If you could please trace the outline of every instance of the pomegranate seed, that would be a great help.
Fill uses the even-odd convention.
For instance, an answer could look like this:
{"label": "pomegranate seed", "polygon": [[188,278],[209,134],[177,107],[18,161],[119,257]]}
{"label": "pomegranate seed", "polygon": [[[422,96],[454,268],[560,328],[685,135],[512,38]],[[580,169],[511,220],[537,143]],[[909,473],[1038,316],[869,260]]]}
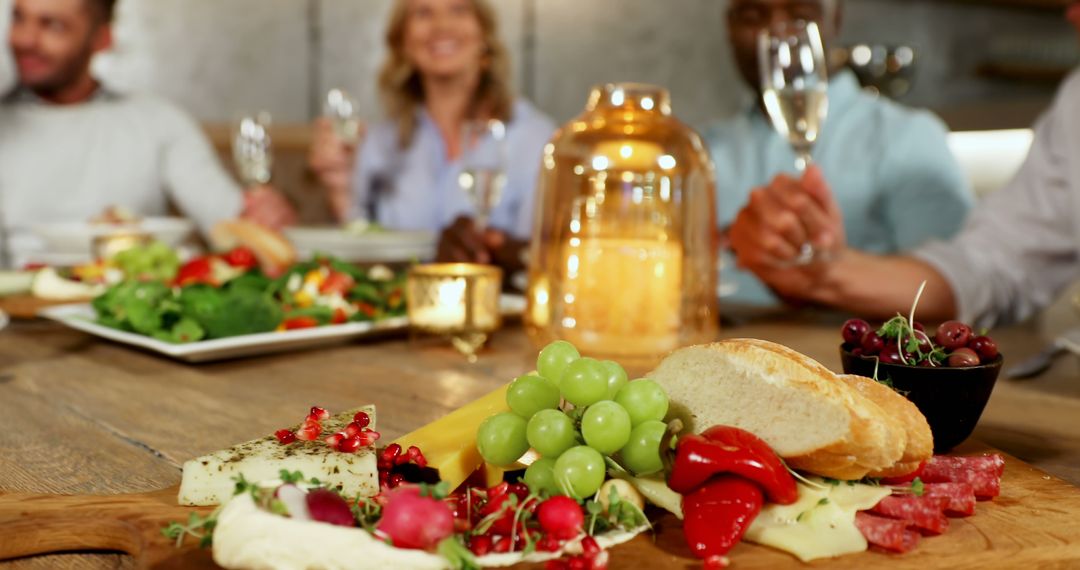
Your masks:
{"label": "pomegranate seed", "polygon": [[397,457],[401,455],[402,449],[400,445],[396,443],[392,443],[384,449],[381,455],[381,460],[392,465]]}
{"label": "pomegranate seed", "polygon": [[470,538],[469,543],[469,548],[472,553],[477,556],[483,556],[491,552],[493,545],[491,537],[483,535],[478,535]]}
{"label": "pomegranate seed", "polygon": [[362,440],[362,445],[366,447],[372,445],[381,437],[381,433],[368,429],[366,429],[357,435]]}
{"label": "pomegranate seed", "polygon": [[714,555],[705,559],[703,566],[704,570],[721,570],[727,568],[730,562],[729,559],[724,556],[718,555]]}
{"label": "pomegranate seed", "polygon": [[296,437],[301,440],[308,441],[312,441],[319,437],[322,431],[322,427],[317,423],[313,423],[305,422],[296,433]]}
{"label": "pomegranate seed", "polygon": [[287,429],[282,429],[275,432],[275,436],[281,445],[286,445],[291,444],[297,440],[297,434]]}
{"label": "pomegranate seed", "polygon": [[399,473],[395,473],[388,476],[387,483],[388,488],[395,488],[399,486],[405,482],[403,475]]}
{"label": "pomegranate seed", "polygon": [[360,428],[367,427],[370,423],[370,417],[366,412],[360,411],[355,414],[353,420],[356,423],[360,424]]}
{"label": "pomegranate seed", "polygon": [[583,552],[586,557],[592,558],[602,551],[595,539],[591,536],[586,536],[581,542]]}
{"label": "pomegranate seed", "polygon": [[502,536],[497,539],[494,544],[493,550],[497,553],[504,553],[512,551],[512,543],[510,537],[506,536]]}
{"label": "pomegranate seed", "polygon": [[598,555],[593,558],[591,562],[591,566],[592,570],[606,570],[608,566],[609,556],[608,552],[602,550]]}
{"label": "pomegranate seed", "polygon": [[359,437],[349,437],[341,440],[337,445],[336,450],[345,453],[354,453],[363,446]]}
{"label": "pomegranate seed", "polygon": [[556,559],[547,561],[545,565],[545,570],[568,570],[569,566],[566,561],[560,559]]}
{"label": "pomegranate seed", "polygon": [[313,406],[310,410],[308,418],[317,421],[322,421],[328,419],[330,416],[329,412],[325,409],[317,406]]}
{"label": "pomegranate seed", "polygon": [[537,549],[546,552],[554,552],[559,550],[561,546],[561,542],[553,536],[545,534],[537,541]]}
{"label": "pomegranate seed", "polygon": [[576,556],[569,559],[568,564],[569,570],[590,570],[591,565],[589,561],[582,556]]}
{"label": "pomegranate seed", "polygon": [[340,442],[346,438],[346,434],[339,432],[325,438],[324,440],[326,444],[332,448],[336,449]]}
{"label": "pomegranate seed", "polygon": [[353,437],[361,433],[364,428],[360,424],[356,422],[352,422],[345,427],[344,433],[346,433],[348,437]]}
{"label": "pomegranate seed", "polygon": [[507,493],[509,488],[509,484],[505,481],[487,489],[488,498],[491,500],[499,496],[503,495]]}
{"label": "pomegranate seed", "polygon": [[524,500],[528,497],[529,493],[529,489],[527,485],[523,483],[514,483],[509,486],[509,492],[517,496],[519,500]]}

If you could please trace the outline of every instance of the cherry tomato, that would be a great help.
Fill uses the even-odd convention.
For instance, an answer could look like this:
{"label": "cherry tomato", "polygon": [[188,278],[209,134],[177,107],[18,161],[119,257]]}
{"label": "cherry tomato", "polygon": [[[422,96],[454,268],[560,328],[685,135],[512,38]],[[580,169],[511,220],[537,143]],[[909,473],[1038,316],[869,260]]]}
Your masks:
{"label": "cherry tomato", "polygon": [[204,284],[217,285],[216,281],[214,277],[213,266],[211,257],[197,257],[189,261],[179,268],[173,284],[180,286],[185,286],[195,284]]}
{"label": "cherry tomato", "polygon": [[286,330],[293,330],[319,327],[319,321],[313,317],[307,316],[299,317],[286,320],[283,324]]}
{"label": "cherry tomato", "polygon": [[253,251],[248,248],[240,246],[233,249],[222,256],[223,260],[232,267],[247,269],[252,269],[258,265],[258,261]]}
{"label": "cherry tomato", "polygon": [[348,316],[344,310],[340,308],[334,310],[333,316],[331,322],[333,324],[341,324],[347,322]]}
{"label": "cherry tomato", "polygon": [[337,272],[330,272],[320,288],[320,293],[325,294],[331,294],[344,295],[355,286],[355,280],[348,274]]}

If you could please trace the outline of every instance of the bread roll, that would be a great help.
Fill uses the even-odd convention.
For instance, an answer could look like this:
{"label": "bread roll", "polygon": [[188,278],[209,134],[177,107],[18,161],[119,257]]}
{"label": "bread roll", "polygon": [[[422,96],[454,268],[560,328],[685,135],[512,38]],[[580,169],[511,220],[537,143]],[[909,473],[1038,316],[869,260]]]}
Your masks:
{"label": "bread roll", "polygon": [[699,431],[715,425],[729,425],[745,429],[761,437],[792,467],[827,477],[856,480],[871,472],[891,467],[902,457],[906,444],[906,430],[879,406],[815,361],[782,345],[753,339],[733,339],[678,350],[666,358],[650,376],[666,389],[672,402],[672,414],[681,417],[691,430]]}
{"label": "bread roll", "polygon": [[873,477],[893,477],[908,474],[915,470],[921,462],[928,460],[933,454],[933,442],[932,433],[924,416],[911,401],[887,386],[868,378],[852,375],[839,375],[840,379],[873,401],[900,424],[906,433],[904,451],[897,463],[884,469],[874,470],[869,475]]}
{"label": "bread roll", "polygon": [[209,237],[212,248],[219,251],[229,250],[239,246],[247,247],[254,253],[264,273],[272,277],[280,275],[296,262],[297,254],[292,244],[280,234],[268,228],[250,221],[238,219],[220,222],[212,228]]}

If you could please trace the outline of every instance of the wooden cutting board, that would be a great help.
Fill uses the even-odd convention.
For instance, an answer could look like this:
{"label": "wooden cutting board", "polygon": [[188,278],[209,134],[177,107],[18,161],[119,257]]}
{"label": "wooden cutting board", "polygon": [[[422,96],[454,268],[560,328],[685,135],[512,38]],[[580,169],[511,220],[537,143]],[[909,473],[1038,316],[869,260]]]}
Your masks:
{"label": "wooden cutting board", "polygon": [[[805,564],[784,553],[743,542],[730,555],[734,569],[747,570],[818,568],[854,569],[877,568],[900,570],[1018,568],[1080,568],[1080,490],[1007,455],[1001,496],[990,502],[979,502],[976,515],[965,519],[952,519],[949,531],[940,537],[924,537],[915,551],[901,556],[869,552]],[[57,552],[111,551],[131,554],[142,567],[216,569],[209,552],[196,548],[190,538],[180,550],[160,534],[169,521],[184,521],[192,511],[209,512],[207,508],[195,509],[176,506],[176,487],[152,493],[109,496],[69,496],[13,494],[0,495],[0,560]],[[611,569],[701,568],[685,544],[679,521],[668,515],[657,522],[655,535],[644,535],[611,550]],[[960,451],[967,453],[989,451],[980,445],[968,445]]]}

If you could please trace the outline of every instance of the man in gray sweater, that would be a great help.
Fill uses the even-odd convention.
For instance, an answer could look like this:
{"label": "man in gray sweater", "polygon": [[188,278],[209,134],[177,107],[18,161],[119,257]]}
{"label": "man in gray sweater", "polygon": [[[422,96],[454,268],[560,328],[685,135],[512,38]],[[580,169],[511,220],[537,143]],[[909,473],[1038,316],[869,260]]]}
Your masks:
{"label": "man in gray sweater", "polygon": [[242,190],[223,168],[204,134],[190,117],[170,103],[152,97],[118,95],[100,84],[89,72],[92,56],[111,47],[114,0],[14,0],[8,41],[18,76],[18,86],[0,99],[0,228],[6,236],[14,264],[26,262],[42,247],[29,228],[38,223],[88,220],[115,205],[146,216],[167,214],[171,203],[205,231],[221,220],[243,217],[274,228],[288,224],[295,218],[293,209],[283,196],[266,186]]}

